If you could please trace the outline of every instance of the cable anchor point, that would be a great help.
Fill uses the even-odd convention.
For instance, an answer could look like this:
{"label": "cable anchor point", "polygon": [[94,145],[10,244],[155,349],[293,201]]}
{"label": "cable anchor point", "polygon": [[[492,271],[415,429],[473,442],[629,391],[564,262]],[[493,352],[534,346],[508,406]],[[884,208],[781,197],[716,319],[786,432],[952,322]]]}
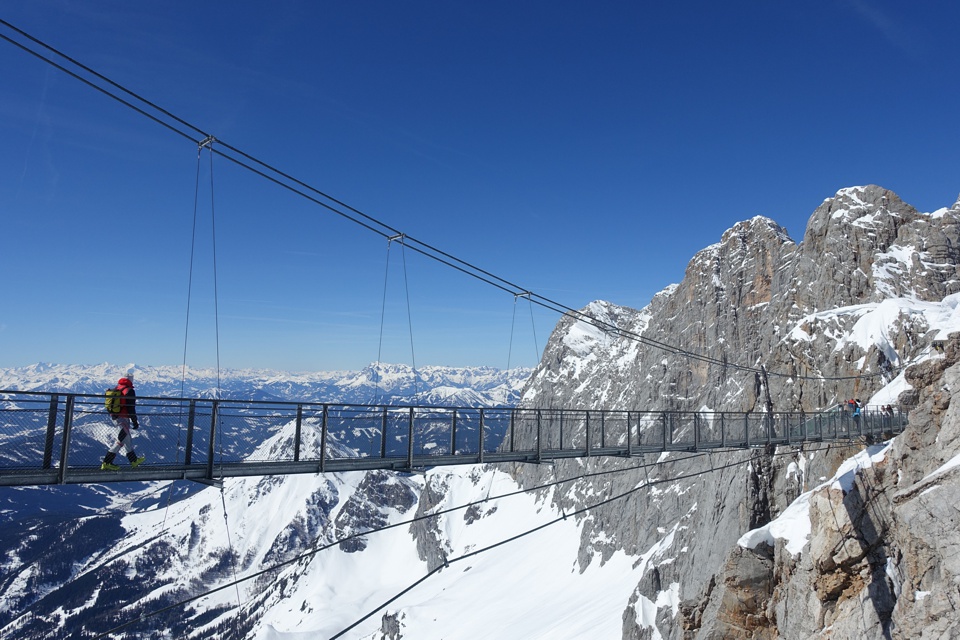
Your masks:
{"label": "cable anchor point", "polygon": [[388,237],[388,245],[394,241],[399,241],[402,245],[406,234],[402,233],[399,233],[395,235]]}
{"label": "cable anchor point", "polygon": [[205,147],[210,147],[216,140],[213,135],[209,135],[198,143],[198,149],[202,149]]}

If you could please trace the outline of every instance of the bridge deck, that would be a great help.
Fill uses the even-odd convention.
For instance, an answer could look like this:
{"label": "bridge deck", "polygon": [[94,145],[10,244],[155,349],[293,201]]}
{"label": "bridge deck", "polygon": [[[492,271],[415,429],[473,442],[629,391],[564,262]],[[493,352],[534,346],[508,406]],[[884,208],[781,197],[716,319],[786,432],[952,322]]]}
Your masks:
{"label": "bridge deck", "polygon": [[251,401],[138,397],[137,409],[141,429],[134,431],[133,445],[147,459],[138,469],[130,469],[122,453],[116,457],[121,471],[100,471],[100,460],[118,432],[103,408],[103,398],[96,395],[0,391],[0,487],[187,479],[210,483],[226,477],[336,472],[379,469],[410,470],[446,465],[510,462],[546,462],[568,458],[607,456],[628,457],[662,452],[731,449],[884,436],[902,432],[907,416],[897,408],[891,415],[869,410],[856,419],[846,412],[764,414],[604,410],[396,406],[303,402]]}

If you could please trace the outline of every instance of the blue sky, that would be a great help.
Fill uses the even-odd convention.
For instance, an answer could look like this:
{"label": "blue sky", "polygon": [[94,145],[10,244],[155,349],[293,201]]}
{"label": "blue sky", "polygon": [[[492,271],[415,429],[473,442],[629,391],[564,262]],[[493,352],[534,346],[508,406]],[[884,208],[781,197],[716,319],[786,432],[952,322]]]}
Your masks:
{"label": "blue sky", "polygon": [[[781,223],[798,242],[812,210],[842,187],[874,183],[891,189],[923,212],[951,205],[960,191],[957,154],[960,57],[953,32],[960,19],[960,6],[953,2],[543,2],[165,2],[6,0],[1,18],[231,145],[434,247],[571,308],[601,299],[640,309],[664,286],[681,280],[688,260],[738,221],[763,214]],[[220,366],[308,370],[356,369],[374,361],[450,365],[531,366],[559,317],[432,261],[364,229],[215,156],[203,155],[198,179],[197,146],[20,50],[0,40],[0,216],[0,270],[4,281],[0,317],[0,367],[39,362],[181,364],[201,366]],[[192,280],[189,273],[195,197],[199,198]],[[216,299],[214,289],[212,219],[216,225]],[[0,25],[0,34],[25,41]]]}

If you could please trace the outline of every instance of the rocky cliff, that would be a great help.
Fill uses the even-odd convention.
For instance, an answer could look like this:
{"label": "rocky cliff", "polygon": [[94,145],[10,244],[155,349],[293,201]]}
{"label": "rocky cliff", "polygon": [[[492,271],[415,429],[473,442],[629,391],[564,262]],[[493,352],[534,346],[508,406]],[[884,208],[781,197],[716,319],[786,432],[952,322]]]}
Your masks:
{"label": "rocky cliff", "polygon": [[[566,477],[582,466],[623,470],[607,476],[603,486],[582,481],[550,495],[557,508],[573,511],[598,491],[616,495],[654,479],[675,479],[582,518],[581,568],[620,549],[645,559],[648,568],[623,612],[623,638],[746,637],[871,637],[872,630],[900,628],[920,607],[934,615],[949,610],[949,599],[930,584],[957,592],[951,577],[935,564],[955,510],[941,516],[929,506],[935,497],[909,488],[937,469],[953,446],[932,445],[943,434],[925,405],[946,407],[950,395],[937,390],[939,376],[918,373],[942,365],[924,364],[905,373],[909,364],[937,356],[931,349],[946,315],[957,306],[960,203],[930,214],[920,213],[887,189],[869,186],[843,189],[813,212],[802,243],[795,243],[778,224],[762,216],[737,224],[691,260],[682,283],[666,288],[641,312],[598,301],[559,322],[522,398],[526,406],[660,410],[813,411],[829,409],[848,397],[894,402],[898,391],[912,389],[909,399],[920,402],[911,417],[910,428],[882,458],[893,461],[901,453],[912,462],[899,472],[888,461],[856,474],[853,493],[827,486],[811,497],[805,492],[834,476],[842,463],[867,444],[662,457],[652,468],[631,461],[565,462],[549,468],[516,465],[511,471],[521,484],[533,487],[551,477]],[[771,523],[803,495],[809,500],[812,529],[808,550],[794,555],[779,547],[747,549],[738,543],[745,533]],[[897,533],[891,523],[899,518],[925,527],[922,533]],[[874,513],[880,503],[896,507],[887,515]],[[830,636],[830,627],[852,632]]]}
{"label": "rocky cliff", "polygon": [[714,638],[951,638],[960,636],[960,618],[955,614],[960,603],[957,586],[960,582],[958,518],[953,492],[960,489],[960,412],[950,398],[960,383],[960,334],[953,334],[942,355],[906,370],[907,379],[917,391],[918,403],[911,413],[909,430],[886,445],[874,447],[870,463],[857,465],[832,482],[823,483],[807,493],[811,534],[804,546],[791,549],[786,538],[771,537],[757,544],[748,536],[734,549],[714,583],[720,586],[700,604],[712,614],[704,621],[701,637]]}

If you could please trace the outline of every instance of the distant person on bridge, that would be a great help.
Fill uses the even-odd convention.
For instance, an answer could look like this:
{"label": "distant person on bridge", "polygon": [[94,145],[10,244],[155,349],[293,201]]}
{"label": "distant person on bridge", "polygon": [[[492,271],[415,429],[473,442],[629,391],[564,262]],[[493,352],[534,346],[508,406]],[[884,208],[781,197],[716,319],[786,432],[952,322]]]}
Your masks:
{"label": "distant person on bridge", "polygon": [[139,424],[135,409],[134,370],[130,368],[124,377],[120,378],[116,387],[107,391],[106,407],[109,415],[119,428],[118,434],[115,442],[105,455],[101,466],[102,470],[118,471],[120,467],[114,463],[114,459],[121,448],[125,448],[127,457],[132,468],[136,468],[145,460],[145,456],[137,457],[134,449],[132,429],[139,429]]}

